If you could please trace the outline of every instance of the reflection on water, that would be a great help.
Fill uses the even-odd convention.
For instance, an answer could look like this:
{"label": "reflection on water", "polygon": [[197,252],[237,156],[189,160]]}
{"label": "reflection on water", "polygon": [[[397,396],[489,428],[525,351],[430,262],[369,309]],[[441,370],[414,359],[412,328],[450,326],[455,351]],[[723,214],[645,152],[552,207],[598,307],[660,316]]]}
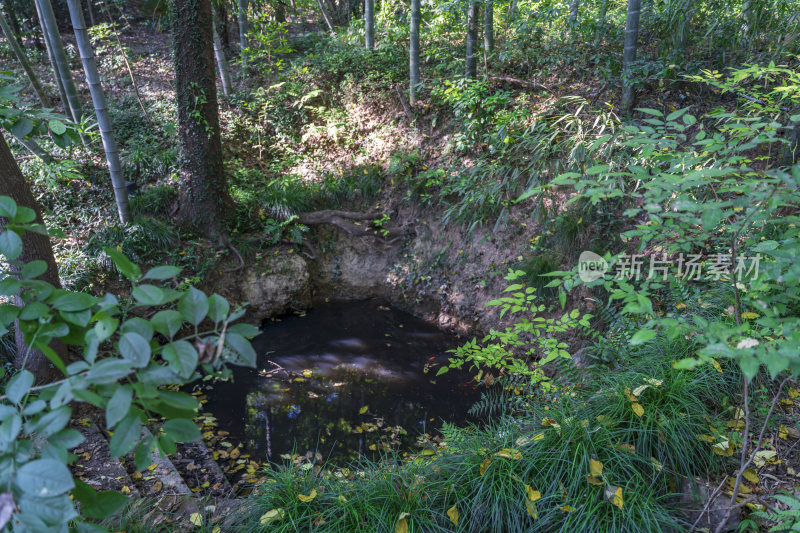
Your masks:
{"label": "reflection on water", "polygon": [[375,300],[326,304],[308,312],[306,316],[294,316],[268,324],[253,342],[260,359],[256,369],[234,368],[234,381],[216,384],[205,407],[234,440],[244,443],[247,450],[254,458],[277,461],[280,455],[294,451],[301,454],[318,451],[325,457],[342,465],[362,454],[375,454],[386,449],[413,449],[415,440],[424,433],[433,433],[443,420],[458,422],[466,418],[466,412],[477,397],[468,375],[451,372],[436,379],[434,369],[425,374],[425,366],[446,360],[445,352],[459,343],[458,339],[408,314]]}

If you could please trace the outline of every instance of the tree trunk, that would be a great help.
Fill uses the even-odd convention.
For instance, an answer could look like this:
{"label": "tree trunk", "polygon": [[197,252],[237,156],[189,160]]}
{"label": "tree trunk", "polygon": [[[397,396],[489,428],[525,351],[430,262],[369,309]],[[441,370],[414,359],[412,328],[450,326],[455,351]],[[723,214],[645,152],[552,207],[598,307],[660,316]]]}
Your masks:
{"label": "tree trunk", "polygon": [[62,83],[66,100],[64,104],[68,115],[78,124],[82,121],[82,112],[77,90],[70,67],[58,29],[56,18],[50,0],[35,0],[38,5],[44,34],[52,49],[55,69]]}
{"label": "tree trunk", "polygon": [[364,0],[364,4],[365,40],[366,49],[374,49],[375,44],[374,11],[375,7],[374,0]]}
{"label": "tree trunk", "polygon": [[[14,199],[17,204],[34,210],[36,214],[35,224],[43,224],[41,210],[10,151],[8,146],[0,131],[0,174],[3,178],[0,182],[0,195],[5,195]],[[23,250],[18,262],[26,263],[36,260],[43,260],[47,265],[47,270],[38,279],[47,282],[60,289],[60,282],[57,267],[50,242],[47,236],[32,232],[27,232],[22,236]],[[25,342],[24,337],[17,323],[15,328],[16,334],[17,355],[14,363],[19,369],[23,365],[36,376],[37,381],[47,381],[54,377],[47,360],[43,353],[38,350],[30,351]],[[64,345],[59,342],[53,342],[51,348],[63,359],[66,352]],[[22,305],[22,300],[18,297],[15,302],[18,306]]]}
{"label": "tree trunk", "polygon": [[479,6],[477,1],[470,1],[468,6],[467,19],[466,59],[465,76],[472,79],[476,78],[476,55],[478,31]]}
{"label": "tree trunk", "polygon": [[640,17],[640,0],[628,0],[627,16],[624,40],[623,67],[623,86],[621,107],[623,116],[630,116],[633,109],[635,97],[632,76],[631,67],[636,59],[637,46]]}
{"label": "tree trunk", "polygon": [[317,0],[319,6],[325,22],[330,32],[334,32],[334,28],[331,20],[329,17],[325,8],[322,0]]}
{"label": "tree trunk", "polygon": [[411,0],[410,15],[410,38],[409,55],[410,77],[410,90],[409,97],[410,105],[414,105],[416,101],[416,94],[417,86],[420,81],[420,65],[419,67],[420,44],[421,0]]}
{"label": "tree trunk", "polygon": [[222,41],[219,34],[220,26],[218,22],[219,18],[219,13],[216,6],[212,6],[213,14],[213,35],[214,51],[224,96],[226,100],[230,99],[231,91],[231,81],[228,63],[224,51]]}
{"label": "tree trunk", "polygon": [[20,46],[7,22],[5,17],[0,10],[0,28],[5,36],[9,46],[23,68],[37,95],[41,102],[43,107],[48,108],[50,107],[49,99],[36,76],[24,51]]}
{"label": "tree trunk", "polygon": [[594,46],[600,45],[599,44],[604,32],[608,6],[608,0],[602,0],[602,1],[598,18],[598,25],[596,31],[594,42]]}
{"label": "tree trunk", "polygon": [[55,82],[59,93],[60,99],[63,109],[65,115],[70,116],[71,114],[65,90],[55,56],[54,49],[47,36],[47,32],[44,19],[38,0],[34,0],[34,4],[42,31],[42,35],[50,63],[53,69]]}
{"label": "tree trunk", "polygon": [[93,7],[93,0],[87,0],[86,4],[87,8],[88,18],[89,16],[89,26],[92,27],[96,25],[96,20]]}
{"label": "tree trunk", "polygon": [[225,2],[222,2],[217,5],[219,17],[218,23],[219,21],[218,31],[219,31],[225,53],[227,58],[232,56],[231,52],[232,52],[229,27],[227,6]]}
{"label": "tree trunk", "polygon": [[285,6],[282,0],[276,0],[277,2],[275,6],[275,18],[276,22],[283,23],[287,22],[286,21]]}
{"label": "tree trunk", "polygon": [[93,49],[88,34],[79,0],[67,0],[76,39],[93,103],[97,121],[106,157],[120,220],[124,225],[130,221],[130,211],[127,191],[119,157],[119,151],[116,143],[103,89],[100,81]]}
{"label": "tree trunk", "polygon": [[179,164],[182,183],[179,217],[186,223],[196,227],[207,236],[227,241],[222,227],[227,208],[231,202],[224,175],[212,47],[212,16],[210,0],[172,0],[174,20],[173,29],[173,56],[175,64],[175,79],[180,149]]}
{"label": "tree trunk", "polygon": [[580,0],[572,0],[570,7],[570,12],[569,19],[570,25],[574,25],[577,20],[578,16],[579,6]]}
{"label": "tree trunk", "polygon": [[484,15],[484,49],[487,54],[493,53],[494,48],[494,9],[493,0],[487,0]]}
{"label": "tree trunk", "polygon": [[[246,51],[249,46],[247,34],[249,30],[248,19],[248,14],[249,0],[238,0],[238,19],[239,41],[240,50],[241,72],[241,76],[243,80],[247,77],[248,72],[247,65],[247,55]],[[201,0],[199,1],[203,2],[206,0]]]}

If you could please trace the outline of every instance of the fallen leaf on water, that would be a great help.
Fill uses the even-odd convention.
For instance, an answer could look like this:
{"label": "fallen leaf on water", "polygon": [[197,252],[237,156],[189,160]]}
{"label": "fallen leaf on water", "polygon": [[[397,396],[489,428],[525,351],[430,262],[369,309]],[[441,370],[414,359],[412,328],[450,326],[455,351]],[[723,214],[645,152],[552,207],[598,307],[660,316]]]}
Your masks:
{"label": "fallen leaf on water", "polygon": [[521,459],[522,454],[519,450],[507,448],[503,448],[495,454],[496,456],[508,459],[517,460]]}
{"label": "fallen leaf on water", "polygon": [[399,515],[395,530],[395,533],[409,533],[409,529],[407,519],[410,515],[410,513],[404,512]]}
{"label": "fallen leaf on water", "polygon": [[309,495],[298,494],[297,497],[301,502],[307,503],[312,501],[316,498],[317,494],[317,493],[316,489],[313,489],[310,493]]}
{"label": "fallen leaf on water", "polygon": [[267,525],[275,521],[281,520],[284,516],[284,511],[282,508],[278,508],[269,511],[260,517],[260,525]]}
{"label": "fallen leaf on water", "polygon": [[452,521],[454,525],[458,525],[459,515],[457,504],[456,504],[447,510],[447,514],[448,518]]}
{"label": "fallen leaf on water", "polygon": [[368,411],[369,407],[367,404],[359,409],[359,414],[364,414]]}
{"label": "fallen leaf on water", "polygon": [[644,408],[637,402],[631,403],[631,407],[635,414],[639,417],[643,416],[644,412]]}

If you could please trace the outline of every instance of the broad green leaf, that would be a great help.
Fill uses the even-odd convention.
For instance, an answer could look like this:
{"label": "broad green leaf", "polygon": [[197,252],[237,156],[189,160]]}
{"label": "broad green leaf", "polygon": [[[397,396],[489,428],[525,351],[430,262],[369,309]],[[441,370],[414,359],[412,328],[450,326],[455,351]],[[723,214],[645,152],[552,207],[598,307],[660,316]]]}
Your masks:
{"label": "broad green leaf", "polygon": [[36,260],[25,264],[21,270],[20,275],[23,279],[27,280],[36,278],[43,274],[47,271],[47,263],[42,260]]}
{"label": "broad green leaf", "polygon": [[12,220],[15,218],[17,211],[17,204],[11,197],[7,196],[0,196],[0,216]]}
{"label": "broad green leaf", "polygon": [[230,306],[226,299],[217,294],[214,294],[209,297],[209,308],[208,317],[216,324],[222,322],[227,316],[230,310]]}
{"label": "broad green leaf", "polygon": [[207,296],[201,291],[191,286],[188,291],[181,297],[178,303],[178,310],[186,321],[196,326],[206,317],[209,309],[209,302]]}
{"label": "broad green leaf", "polygon": [[128,386],[122,386],[117,389],[109,400],[106,409],[106,422],[108,428],[112,428],[128,414],[132,401],[132,389]]}
{"label": "broad green leaf", "polygon": [[91,383],[100,384],[106,384],[113,383],[126,376],[133,370],[131,361],[124,359],[103,359],[94,365],[87,373],[86,377]]}
{"label": "broad green leaf", "polygon": [[162,352],[162,358],[169,363],[169,367],[177,374],[187,380],[196,369],[198,362],[198,354],[196,349],[188,342],[184,340],[180,340],[175,342],[165,345]]}
{"label": "broad green leaf", "polygon": [[228,333],[225,337],[225,343],[241,356],[246,366],[255,367],[257,359],[257,355],[250,342],[242,336],[236,333]]}
{"label": "broad green leaf", "polygon": [[6,387],[6,396],[9,401],[14,404],[19,404],[31,388],[34,382],[34,376],[29,370],[22,370],[10,379]]}
{"label": "broad green leaf", "polygon": [[72,312],[81,311],[89,308],[95,303],[96,298],[88,294],[65,291],[58,291],[47,300],[54,309],[61,311]]}
{"label": "broad green leaf", "polygon": [[18,258],[22,251],[22,241],[20,236],[13,230],[8,229],[0,233],[0,254],[5,255],[7,259],[12,260]]}
{"label": "broad green leaf", "polygon": [[631,338],[629,342],[633,345],[641,344],[646,342],[654,338],[657,334],[656,330],[646,329],[639,329]]}
{"label": "broad green leaf", "polygon": [[181,315],[178,311],[170,309],[168,310],[164,310],[157,312],[150,321],[155,330],[166,337],[167,337],[171,340],[180,329],[183,322]]}
{"label": "broad green leaf", "polygon": [[134,449],[138,443],[141,435],[141,423],[136,410],[132,410],[117,424],[109,443],[110,450],[113,457],[121,457]]}
{"label": "broad green leaf", "polygon": [[136,367],[142,368],[146,366],[149,362],[151,354],[151,349],[149,344],[142,336],[137,333],[131,332],[127,332],[121,337],[119,343],[119,350],[122,357],[130,361]]}
{"label": "broad green leaf", "polygon": [[142,276],[140,268],[129,260],[123,253],[115,248],[108,247],[104,250],[110,257],[120,272],[131,281],[138,281]]}
{"label": "broad green leaf", "polygon": [[144,279],[161,280],[165,280],[173,278],[180,274],[182,269],[178,267],[174,266],[160,266],[150,269],[143,277]]}
{"label": "broad green leaf", "polygon": [[70,406],[62,406],[44,415],[35,422],[31,427],[34,432],[43,437],[48,437],[60,431],[65,428],[69,422],[72,412]]}
{"label": "broad green leaf", "polygon": [[166,435],[176,442],[189,442],[201,439],[201,433],[193,421],[183,418],[178,418],[176,419],[168,420],[161,426]]}
{"label": "broad green leaf", "polygon": [[68,130],[65,124],[59,120],[51,119],[48,124],[49,128],[54,134],[58,135],[62,135]]}
{"label": "broad green leaf", "polygon": [[33,496],[44,498],[51,497],[66,493],[75,486],[71,475],[67,467],[58,461],[51,459],[38,459],[22,465],[16,473],[16,483],[22,491]]}
{"label": "broad green leaf", "polygon": [[132,294],[137,301],[139,305],[150,306],[157,306],[164,303],[164,291],[156,286],[145,284],[137,286],[133,289]]}

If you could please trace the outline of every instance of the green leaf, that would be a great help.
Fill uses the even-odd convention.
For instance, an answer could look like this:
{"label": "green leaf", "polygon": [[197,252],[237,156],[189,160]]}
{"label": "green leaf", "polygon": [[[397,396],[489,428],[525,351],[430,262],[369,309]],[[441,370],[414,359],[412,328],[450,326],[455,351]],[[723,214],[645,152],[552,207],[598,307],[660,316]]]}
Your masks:
{"label": "green leaf", "polygon": [[12,221],[15,217],[17,212],[17,204],[11,197],[7,196],[0,196],[0,217],[5,217]]}
{"label": "green leaf", "polygon": [[719,223],[723,217],[723,213],[721,209],[717,207],[710,207],[712,208],[706,209],[702,212],[701,219],[703,229],[708,232],[712,231]]}
{"label": "green leaf", "polygon": [[139,305],[150,306],[157,306],[164,303],[164,291],[156,286],[146,284],[137,286],[133,289],[132,294],[139,304]]}
{"label": "green leaf", "polygon": [[6,387],[6,396],[9,401],[14,404],[19,404],[31,388],[34,382],[34,376],[29,370],[22,370],[10,379]]}
{"label": "green leaf", "polygon": [[123,335],[119,342],[119,350],[122,357],[130,361],[136,367],[141,368],[146,366],[149,362],[151,354],[151,349],[149,344],[139,333],[129,332]]}
{"label": "green leaf", "polygon": [[245,337],[250,338],[254,337],[260,333],[259,328],[245,323],[230,325],[227,330],[230,333],[235,333]]}
{"label": "green leaf", "polygon": [[125,277],[131,281],[138,281],[142,276],[140,268],[129,260],[123,253],[115,248],[107,247],[105,251],[113,261],[117,268]]}
{"label": "green leaf", "polygon": [[191,286],[188,291],[181,297],[178,303],[178,310],[186,321],[196,326],[206,317],[209,309],[209,302],[207,296],[201,291]]}
{"label": "green leaf", "polygon": [[68,130],[65,124],[59,120],[51,119],[48,124],[49,128],[54,134],[58,135],[62,135]]}
{"label": "green leaf", "polygon": [[96,302],[96,298],[91,295],[84,293],[80,293],[65,291],[58,291],[47,300],[54,309],[61,311],[72,312],[81,311],[89,308]]}
{"label": "green leaf", "polygon": [[446,366],[443,366],[438,369],[436,376],[442,375],[450,370],[450,368]]}
{"label": "green leaf", "polygon": [[180,340],[175,342],[165,345],[162,352],[162,358],[169,363],[169,367],[177,374],[187,380],[196,369],[198,362],[198,354],[195,348],[188,342],[184,340]]}
{"label": "green leaf", "polygon": [[144,279],[161,280],[165,280],[173,278],[180,274],[182,269],[178,267],[174,266],[160,266],[150,269],[143,277]]}
{"label": "green leaf", "polygon": [[169,438],[176,442],[189,442],[201,439],[201,433],[193,421],[183,418],[178,418],[176,419],[168,420],[162,425],[162,429]]}
{"label": "green leaf", "polygon": [[214,294],[209,297],[209,312],[208,314],[209,318],[217,324],[224,320],[227,316],[230,310],[230,306],[226,299],[217,294]]}
{"label": "green leaf", "polygon": [[664,117],[663,113],[657,110],[649,108],[637,108],[638,111],[655,116],[660,117]]}
{"label": "green leaf", "polygon": [[127,415],[130,409],[132,401],[132,389],[128,386],[120,386],[114,393],[108,402],[106,409],[106,422],[108,428],[112,428]]}
{"label": "green leaf", "polygon": [[242,336],[236,333],[228,333],[225,337],[225,343],[241,356],[246,366],[255,367],[257,360],[257,355],[250,342]]}
{"label": "green leaf", "polygon": [[67,467],[60,462],[53,459],[38,459],[22,465],[16,473],[16,483],[22,491],[33,496],[44,498],[64,494],[75,486],[71,475]]}
{"label": "green leaf", "polygon": [[89,381],[96,384],[104,384],[113,383],[126,376],[132,371],[132,365],[130,361],[122,359],[103,359],[96,364],[88,371],[86,376]]}
{"label": "green leaf", "polygon": [[172,339],[179,330],[183,322],[181,315],[178,311],[170,309],[160,311],[154,315],[150,322],[156,331],[170,339]]}
{"label": "green leaf", "polygon": [[14,136],[19,138],[23,138],[32,132],[34,127],[34,124],[32,120],[26,117],[22,117],[21,119],[17,120],[15,124],[12,126],[11,131]]}
{"label": "green leaf", "polygon": [[141,423],[137,412],[131,411],[128,415],[119,422],[110,440],[109,445],[110,450],[113,457],[121,457],[133,450],[138,443],[141,435]]}
{"label": "green leaf", "polygon": [[13,305],[8,304],[0,305],[0,326],[7,326],[16,319],[19,313],[19,308]]}
{"label": "green leaf", "polygon": [[5,255],[7,259],[12,260],[18,258],[22,251],[22,241],[20,236],[13,230],[8,229],[0,233],[0,254]]}
{"label": "green leaf", "polygon": [[80,510],[82,515],[92,519],[99,520],[105,519],[115,514],[125,507],[129,502],[127,497],[119,492],[109,490],[97,493],[91,501],[82,503]]}
{"label": "green leaf", "polygon": [[22,268],[20,274],[21,278],[27,280],[34,279],[45,273],[47,270],[47,263],[42,260],[36,260],[25,264]]}
{"label": "green leaf", "polygon": [[636,345],[644,343],[650,340],[656,336],[657,332],[653,330],[649,329],[639,329],[631,338],[629,342],[633,345]]}
{"label": "green leaf", "polygon": [[72,412],[70,406],[63,406],[51,411],[39,418],[31,427],[34,432],[43,437],[48,437],[60,431],[66,427],[69,422]]}

